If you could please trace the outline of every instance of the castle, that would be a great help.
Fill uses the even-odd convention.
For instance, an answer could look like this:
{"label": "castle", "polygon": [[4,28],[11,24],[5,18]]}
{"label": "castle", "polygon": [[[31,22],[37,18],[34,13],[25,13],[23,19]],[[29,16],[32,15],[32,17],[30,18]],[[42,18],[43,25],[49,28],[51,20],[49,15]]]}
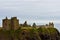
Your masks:
{"label": "castle", "polygon": [[[16,30],[20,27],[28,27],[26,26],[30,27],[34,27],[32,26],[27,24],[27,22],[26,20],[24,24],[19,24],[19,19],[16,18],[18,17],[13,17],[10,19],[9,20],[6,16],[6,18],[2,20],[2,23],[3,29],[8,30]],[[42,25],[34,25],[37,27],[41,27],[50,28],[54,28],[54,24],[52,23],[48,23],[50,24]]]}
{"label": "castle", "polygon": [[19,27],[19,19],[18,21],[17,17],[13,17],[10,19],[8,19],[7,16],[5,20],[4,18],[2,22],[4,23],[2,23],[3,29],[10,30],[14,29],[13,30],[20,28]]}

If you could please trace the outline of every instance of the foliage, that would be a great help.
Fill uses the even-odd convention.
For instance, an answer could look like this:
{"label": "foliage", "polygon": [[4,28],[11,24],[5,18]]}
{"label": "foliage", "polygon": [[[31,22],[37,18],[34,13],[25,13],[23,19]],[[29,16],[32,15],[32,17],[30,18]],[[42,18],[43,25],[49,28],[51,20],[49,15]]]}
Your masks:
{"label": "foliage", "polygon": [[7,30],[9,31],[5,30],[0,30],[0,40],[60,40],[60,34],[56,28],[37,28],[39,29],[35,28],[31,27],[33,28],[28,29],[24,29],[20,28],[16,30]]}

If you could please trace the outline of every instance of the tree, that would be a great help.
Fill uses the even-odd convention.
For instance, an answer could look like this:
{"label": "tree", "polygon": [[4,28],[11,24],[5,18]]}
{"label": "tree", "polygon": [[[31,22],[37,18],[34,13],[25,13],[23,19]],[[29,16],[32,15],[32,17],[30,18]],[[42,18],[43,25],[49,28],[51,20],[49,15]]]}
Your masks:
{"label": "tree", "polygon": [[34,22],[32,26],[35,27],[36,27],[36,24]]}

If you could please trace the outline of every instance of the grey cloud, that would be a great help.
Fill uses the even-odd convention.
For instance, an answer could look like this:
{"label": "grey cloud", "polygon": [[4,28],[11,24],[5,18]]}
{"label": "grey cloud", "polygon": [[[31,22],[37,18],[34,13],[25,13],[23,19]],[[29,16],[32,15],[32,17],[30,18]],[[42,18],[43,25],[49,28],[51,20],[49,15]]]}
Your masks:
{"label": "grey cloud", "polygon": [[[55,20],[57,19],[60,20],[59,18],[60,16],[59,14],[60,14],[60,5],[59,5],[60,4],[60,0],[0,0],[0,13],[2,16],[19,16],[19,17],[23,17],[24,18],[24,16],[27,18],[26,16],[30,17],[29,16],[33,16],[33,18],[32,19],[35,18],[36,16],[40,16],[37,19],[40,19],[41,18],[41,19],[45,19],[46,20],[47,19],[48,20],[48,19],[50,20],[54,18]],[[47,18],[45,19],[45,18]]]}

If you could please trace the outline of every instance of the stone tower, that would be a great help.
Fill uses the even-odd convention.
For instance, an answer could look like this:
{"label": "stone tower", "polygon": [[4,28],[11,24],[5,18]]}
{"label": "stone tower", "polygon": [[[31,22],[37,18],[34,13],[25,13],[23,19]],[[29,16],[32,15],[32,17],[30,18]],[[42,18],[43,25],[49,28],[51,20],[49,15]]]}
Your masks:
{"label": "stone tower", "polygon": [[3,24],[2,22],[3,28],[3,29],[8,30],[15,30],[19,28],[19,19],[18,21],[17,17],[13,17],[10,19],[7,18],[7,16],[4,20],[3,18]]}
{"label": "stone tower", "polygon": [[11,29],[15,30],[19,28],[19,19],[18,21],[17,17],[12,17],[11,20]]}
{"label": "stone tower", "polygon": [[49,26],[50,28],[54,28],[54,23],[52,22],[53,23],[49,22]]}
{"label": "stone tower", "polygon": [[8,30],[10,30],[10,25],[11,23],[9,18],[8,20],[7,16],[4,20],[3,18],[2,26],[3,24],[3,29]]}

